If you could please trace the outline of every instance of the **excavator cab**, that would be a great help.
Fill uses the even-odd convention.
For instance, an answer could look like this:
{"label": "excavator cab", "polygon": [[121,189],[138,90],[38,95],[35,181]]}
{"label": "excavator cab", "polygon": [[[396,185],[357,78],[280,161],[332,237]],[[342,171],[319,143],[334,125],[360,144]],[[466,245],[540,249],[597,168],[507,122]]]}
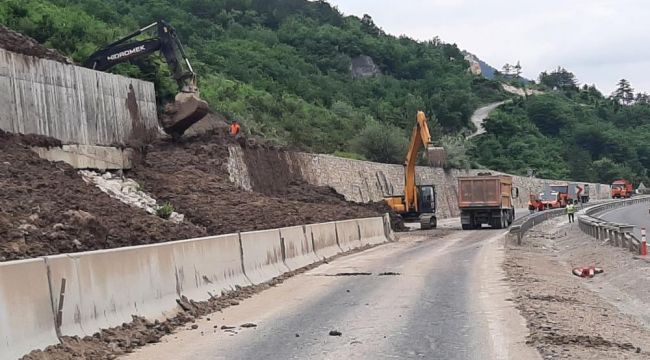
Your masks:
{"label": "excavator cab", "polygon": [[[174,28],[167,22],[160,20],[136,31],[106,46],[92,54],[83,65],[97,71],[105,71],[120,63],[124,62],[159,51],[169,66],[171,74],[178,84],[179,92],[176,96],[174,101],[165,105],[161,121],[163,129],[174,138],[180,137],[188,128],[201,119],[210,111],[207,102],[200,99],[196,76]],[[143,40],[131,41],[135,37],[154,27],[157,29],[157,37]]]}
{"label": "excavator cab", "polygon": [[417,187],[418,203],[420,212],[429,213],[435,213],[436,209],[436,198],[435,187],[432,185],[419,185]]}

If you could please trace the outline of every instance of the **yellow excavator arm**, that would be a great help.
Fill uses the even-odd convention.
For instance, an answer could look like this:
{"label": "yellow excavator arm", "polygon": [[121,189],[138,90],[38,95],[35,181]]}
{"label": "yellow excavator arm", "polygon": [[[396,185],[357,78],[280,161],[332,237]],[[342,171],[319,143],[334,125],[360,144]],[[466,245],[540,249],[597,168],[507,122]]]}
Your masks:
{"label": "yellow excavator arm", "polygon": [[409,211],[409,209],[418,210],[415,169],[416,169],[417,156],[420,149],[424,147],[428,150],[431,146],[431,137],[428,126],[426,117],[423,111],[418,111],[416,119],[416,124],[413,128],[404,166],[405,172],[404,205],[406,211]]}

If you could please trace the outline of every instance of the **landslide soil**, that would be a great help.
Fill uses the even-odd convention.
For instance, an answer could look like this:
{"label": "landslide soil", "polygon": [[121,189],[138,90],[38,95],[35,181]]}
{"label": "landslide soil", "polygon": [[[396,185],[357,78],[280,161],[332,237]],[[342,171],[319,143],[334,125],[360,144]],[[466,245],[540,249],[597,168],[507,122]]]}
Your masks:
{"label": "landslide soil", "polygon": [[242,141],[244,157],[254,192],[243,191],[230,181],[228,169],[228,145],[240,146],[219,130],[197,136],[184,138],[179,142],[160,140],[149,149],[141,162],[129,175],[143,185],[146,191],[161,201],[168,201],[191,222],[204,228],[211,235],[273,228],[346,219],[377,216],[381,214],[372,208],[347,202],[331,188],[311,186],[303,181],[298,170],[291,165],[291,153],[272,147],[260,145],[251,146]]}
{"label": "landslide soil", "polygon": [[44,47],[32,38],[19,33],[0,25],[0,48],[6,49],[6,50],[25,55],[57,61],[65,63],[70,63],[70,61],[62,54],[54,50]]}
{"label": "landslide soil", "polygon": [[82,251],[161,242],[177,239],[207,235],[205,230],[190,223],[175,224],[148,214],[143,210],[129,206],[111,198],[97,188],[85,183],[75,169],[63,163],[54,163],[41,159],[31,150],[31,146],[51,147],[60,145],[56,140],[39,136],[13,135],[0,130],[0,224],[0,261],[19,259],[68,252]]}
{"label": "landslide soil", "polygon": [[312,186],[305,183],[295,169],[291,169],[286,160],[290,153],[277,149],[259,146],[244,148],[245,160],[252,170],[250,176],[255,192],[242,191],[230,181],[228,169],[228,144],[240,146],[232,142],[220,131],[188,138],[180,142],[160,141],[150,146],[143,158],[127,176],[134,178],[160,202],[169,201],[177,211],[184,214],[186,221],[180,224],[169,222],[113,199],[95,187],[84,182],[75,169],[63,163],[54,163],[41,159],[31,150],[30,146],[59,147],[58,141],[40,136],[16,135],[0,132],[0,236],[0,261],[12,260],[47,255],[164,242],[174,240],[244,231],[257,230],[354,218],[376,216],[381,213],[373,208],[346,202],[343,197],[329,188]]}

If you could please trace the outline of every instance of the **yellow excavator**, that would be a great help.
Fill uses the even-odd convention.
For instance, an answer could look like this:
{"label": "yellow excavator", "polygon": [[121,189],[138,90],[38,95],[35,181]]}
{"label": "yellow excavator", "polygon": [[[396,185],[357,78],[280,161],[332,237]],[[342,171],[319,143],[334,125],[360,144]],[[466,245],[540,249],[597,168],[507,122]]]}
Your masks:
{"label": "yellow excavator", "polygon": [[[166,104],[161,121],[164,130],[174,138],[179,138],[192,125],[203,118],[209,111],[208,103],[200,99],[197,84],[197,78],[174,28],[167,22],[160,20],[142,28],[112,43],[105,46],[94,53],[85,61],[84,66],[99,71],[106,71],[118,64],[159,51],[170,68],[172,77],[176,80],[180,91],[176,96],[174,102]],[[157,36],[148,39],[134,41],[134,37],[156,27]]]}
{"label": "yellow excavator", "polygon": [[436,193],[434,185],[416,185],[416,164],[419,151],[424,148],[430,164],[436,166],[443,166],[446,161],[446,153],[443,147],[433,147],[431,141],[431,137],[424,112],[419,111],[416,118],[417,122],[412,131],[410,142],[404,165],[405,178],[404,195],[385,197],[385,202],[392,210],[403,218],[407,222],[415,222],[419,221],[422,229],[429,229],[437,227],[437,219],[435,215],[436,209]]}

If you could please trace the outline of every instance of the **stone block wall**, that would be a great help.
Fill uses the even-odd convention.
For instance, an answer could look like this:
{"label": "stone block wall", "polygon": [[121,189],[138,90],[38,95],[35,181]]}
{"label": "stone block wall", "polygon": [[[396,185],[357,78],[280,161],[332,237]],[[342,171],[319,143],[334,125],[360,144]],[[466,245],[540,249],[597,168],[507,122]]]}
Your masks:
{"label": "stone block wall", "polygon": [[[404,173],[403,166],[347,159],[328,155],[301,153],[297,153],[292,156],[294,163],[300,170],[304,179],[311,184],[321,186],[330,186],[343,195],[350,201],[361,202],[382,201],[385,195],[398,195],[403,193],[404,179]],[[473,176],[487,170],[452,170],[446,173],[442,168],[418,167],[416,171],[418,184],[432,184],[436,186],[438,208],[437,213],[440,218],[459,216],[457,188],[457,177],[462,176]],[[541,193],[546,185],[565,182],[562,181],[513,176],[513,182],[515,187],[519,188],[519,197],[515,202],[516,208],[523,208],[527,206],[529,193]],[[609,185],[589,183],[591,199],[605,199],[609,197]],[[494,174],[500,174],[499,172],[489,171]]]}

